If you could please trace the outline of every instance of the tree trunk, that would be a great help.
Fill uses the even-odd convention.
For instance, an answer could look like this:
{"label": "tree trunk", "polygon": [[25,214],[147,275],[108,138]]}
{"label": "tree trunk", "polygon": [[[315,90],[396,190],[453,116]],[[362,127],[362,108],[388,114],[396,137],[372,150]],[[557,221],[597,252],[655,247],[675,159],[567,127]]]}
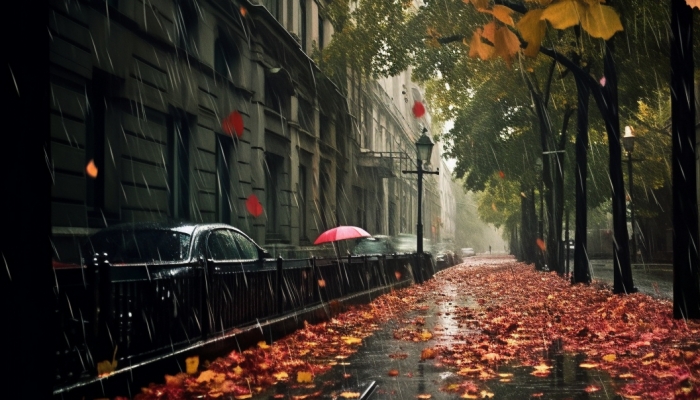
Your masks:
{"label": "tree trunk", "polygon": [[626,223],[625,191],[622,172],[621,149],[618,109],[617,88],[617,80],[612,51],[612,40],[607,40],[604,59],[604,72],[605,82],[601,91],[602,108],[601,113],[605,121],[609,147],[609,173],[612,186],[612,203],[613,225],[613,262],[614,282],[613,287],[614,293],[631,293],[637,291],[633,284],[630,261],[629,240]]}
{"label": "tree trunk", "polygon": [[673,253],[674,278],[673,283],[673,310],[674,318],[700,319],[700,278],[698,248],[698,212],[695,151],[695,120],[694,65],[692,39],[693,11],[684,0],[671,0],[671,64],[672,74],[671,89],[672,111],[672,162],[673,226],[674,230]]}
{"label": "tree trunk", "polygon": [[577,117],[576,158],[575,194],[576,198],[576,218],[575,237],[574,260],[574,270],[572,276],[572,283],[590,283],[591,279],[587,251],[587,161],[588,139],[588,113],[590,90],[586,84],[577,75],[575,79],[577,87],[578,100]]}

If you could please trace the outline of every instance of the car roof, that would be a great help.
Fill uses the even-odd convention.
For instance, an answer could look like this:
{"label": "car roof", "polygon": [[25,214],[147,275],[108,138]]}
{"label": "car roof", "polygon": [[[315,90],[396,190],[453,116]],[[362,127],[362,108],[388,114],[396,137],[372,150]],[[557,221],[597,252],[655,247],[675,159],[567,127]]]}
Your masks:
{"label": "car roof", "polygon": [[121,223],[110,226],[101,230],[97,234],[103,234],[115,231],[144,230],[170,230],[191,235],[198,230],[203,230],[221,228],[233,229],[245,233],[238,228],[222,223],[195,223],[184,221],[178,221],[145,222],[133,222]]}

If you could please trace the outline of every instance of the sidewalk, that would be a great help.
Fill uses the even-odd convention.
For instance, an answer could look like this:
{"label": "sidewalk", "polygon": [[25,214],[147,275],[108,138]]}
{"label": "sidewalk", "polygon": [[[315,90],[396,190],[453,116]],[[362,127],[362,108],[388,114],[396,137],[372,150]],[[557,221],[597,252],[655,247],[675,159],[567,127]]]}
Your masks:
{"label": "sidewalk", "polygon": [[[626,387],[627,392],[639,391],[640,395],[624,397],[614,394],[626,384],[634,385],[638,372],[622,366],[616,369],[595,367],[603,356],[614,359],[616,350],[623,352],[635,349],[616,348],[622,341],[612,337],[601,341],[591,338],[591,342],[598,344],[588,349],[590,354],[564,351],[566,338],[555,338],[545,332],[537,341],[549,344],[536,346],[534,352],[516,358],[518,341],[527,342],[527,329],[521,329],[522,320],[515,319],[505,329],[498,315],[485,325],[482,314],[492,315],[499,298],[507,295],[498,288],[494,289],[493,298],[475,298],[464,282],[459,282],[456,274],[447,270],[412,292],[422,292],[426,296],[406,294],[412,310],[398,318],[385,323],[364,341],[358,352],[315,380],[316,385],[308,389],[296,384],[279,384],[263,394],[263,398],[282,398],[301,399],[317,394],[320,385],[323,399],[335,399],[351,393],[369,399],[451,399],[460,398],[527,399],[572,399],[675,398],[661,382],[671,379],[670,372],[656,376],[658,387],[640,378],[639,385],[653,385],[643,390],[636,386]],[[497,267],[508,259],[482,256],[466,261],[478,268]],[[637,350],[652,363],[662,354],[649,347]],[[695,356],[696,370],[691,390],[697,390],[700,357]],[[593,334],[578,327],[570,336]],[[692,399],[700,398],[699,390],[685,398]],[[550,306],[534,303],[531,309]],[[601,316],[577,316],[583,320]],[[562,321],[568,310],[562,310]],[[623,355],[616,355],[621,363]],[[694,348],[697,355],[697,339]],[[664,392],[668,397],[659,397]]]}
{"label": "sidewalk", "polygon": [[[367,305],[353,306],[336,314],[330,321],[304,327],[279,340],[259,343],[257,347],[236,351],[205,364],[206,369],[190,375],[183,373],[166,379],[167,385],[154,385],[137,400],[213,398],[310,400],[315,399],[496,399],[700,399],[700,321],[673,320],[671,302],[642,294],[616,295],[600,284],[574,285],[552,272],[539,272],[506,256],[476,256],[460,265],[441,271],[425,283],[408,287],[380,296]],[[163,397],[165,391],[174,395]]]}

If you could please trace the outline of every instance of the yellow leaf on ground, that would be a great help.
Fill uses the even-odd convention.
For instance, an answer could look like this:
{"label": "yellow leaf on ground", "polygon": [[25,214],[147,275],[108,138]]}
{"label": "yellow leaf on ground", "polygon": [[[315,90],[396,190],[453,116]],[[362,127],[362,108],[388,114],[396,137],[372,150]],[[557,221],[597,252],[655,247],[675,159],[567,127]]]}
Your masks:
{"label": "yellow leaf on ground", "polygon": [[631,379],[636,377],[631,373],[622,373],[624,374],[621,374],[617,377],[624,379]]}
{"label": "yellow leaf on ground", "polygon": [[261,341],[257,344],[260,349],[269,349],[270,347],[265,341]]}
{"label": "yellow leaf on ground", "polygon": [[654,353],[652,352],[646,354],[640,359],[643,360],[647,359],[652,358],[654,357]]}
{"label": "yellow leaf on ground", "polygon": [[430,340],[433,336],[431,332],[424,330],[423,330],[421,334],[421,339],[424,341]]}
{"label": "yellow leaf on ground", "polygon": [[467,393],[465,393],[459,398],[468,399],[478,399],[478,396]]}
{"label": "yellow leaf on ground", "polygon": [[213,371],[209,370],[206,370],[201,373],[197,379],[197,382],[208,382],[213,381],[217,383],[222,383],[225,379],[225,375],[220,373],[217,373]]}
{"label": "yellow leaf on ground", "polygon": [[429,399],[433,396],[430,394],[420,394],[416,396],[416,398],[421,399]]}
{"label": "yellow leaf on ground", "polygon": [[342,392],[340,395],[340,397],[347,398],[358,398],[360,397],[360,393],[358,392]]}
{"label": "yellow leaf on ground", "polygon": [[612,362],[616,360],[616,355],[614,354],[608,354],[602,357],[604,361],[608,362]]}
{"label": "yellow leaf on ground", "polygon": [[430,359],[434,359],[435,357],[435,352],[434,350],[430,348],[425,348],[427,349],[423,349],[421,353],[421,360]]}
{"label": "yellow leaf on ground", "polygon": [[299,371],[297,374],[297,382],[300,383],[311,383],[312,381],[312,376],[311,372]]}
{"label": "yellow leaf on ground", "polygon": [[481,358],[482,361],[494,361],[499,359],[501,357],[496,353],[485,353]]}
{"label": "yellow leaf on ground", "polygon": [[592,363],[583,363],[579,365],[580,368],[589,369],[595,368],[599,365],[598,364]]}
{"label": "yellow leaf on ground", "polygon": [[284,380],[288,379],[288,375],[286,372],[282,371],[275,373],[272,375],[278,380]]}
{"label": "yellow leaf on ground", "polygon": [[481,398],[492,398],[494,397],[494,393],[484,390],[483,390],[480,392]]}
{"label": "yellow leaf on ground", "polygon": [[236,395],[234,396],[236,400],[242,400],[252,398],[252,394],[250,393],[246,393],[248,394],[244,394]]}
{"label": "yellow leaf on ground", "polygon": [[341,338],[347,345],[360,344],[361,344],[362,340],[362,339],[354,337],[346,336],[341,337]]}
{"label": "yellow leaf on ground", "polygon": [[236,366],[233,370],[234,374],[239,375],[241,375],[243,371],[243,370],[240,366]]}
{"label": "yellow leaf on ground", "polygon": [[199,357],[197,356],[194,356],[186,358],[185,362],[186,366],[186,372],[191,375],[196,373],[198,369],[199,363]]}

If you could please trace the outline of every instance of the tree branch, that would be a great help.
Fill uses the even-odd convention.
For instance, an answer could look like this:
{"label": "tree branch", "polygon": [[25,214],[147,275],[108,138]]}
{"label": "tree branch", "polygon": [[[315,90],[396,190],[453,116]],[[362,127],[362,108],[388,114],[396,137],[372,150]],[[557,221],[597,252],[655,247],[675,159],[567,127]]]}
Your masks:
{"label": "tree branch", "polygon": [[441,44],[446,44],[451,43],[457,41],[462,41],[465,37],[464,35],[456,34],[458,35],[454,35],[446,37],[442,37],[437,39],[437,42]]}

